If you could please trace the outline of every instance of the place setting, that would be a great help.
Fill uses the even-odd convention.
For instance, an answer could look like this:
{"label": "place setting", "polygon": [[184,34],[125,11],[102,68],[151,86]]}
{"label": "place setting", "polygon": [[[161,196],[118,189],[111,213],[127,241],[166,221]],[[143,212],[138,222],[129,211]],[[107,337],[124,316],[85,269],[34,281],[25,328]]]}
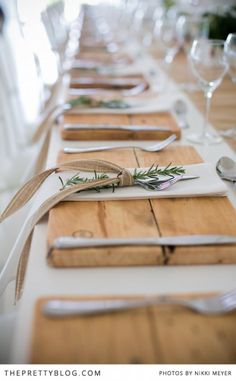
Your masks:
{"label": "place setting", "polygon": [[109,96],[101,97],[101,89],[98,89],[98,96],[90,95],[83,95],[70,97],[62,108],[66,111],[58,118],[58,122],[61,128],[61,135],[64,140],[123,140],[132,139],[149,140],[166,138],[173,134],[180,138],[182,129],[188,128],[187,117],[187,106],[182,99],[166,99],[162,97],[158,97],[151,100],[151,102],[140,94],[129,98]]}
{"label": "place setting", "polygon": [[[65,298],[49,298],[38,301],[35,312],[34,331],[31,356],[31,361],[36,364],[41,363],[63,363],[130,364],[165,364],[174,363],[201,364],[222,362],[227,363],[234,361],[234,344],[235,336],[233,327],[235,322],[235,313],[222,314],[213,311],[213,317],[207,307],[208,300],[217,302],[227,300],[227,295],[222,295],[221,300],[219,297],[190,295],[176,296],[155,296],[151,298],[147,296],[119,298],[120,297],[99,299],[69,297]],[[200,311],[197,306],[203,301],[204,308]],[[223,348],[227,344],[227,353]],[[181,304],[190,308],[181,307]],[[197,312],[190,311],[196,308]],[[86,315],[86,309],[90,311]],[[57,345],[53,345],[56,339]],[[230,304],[230,293],[228,300]],[[95,349],[99,347],[99,352]]]}

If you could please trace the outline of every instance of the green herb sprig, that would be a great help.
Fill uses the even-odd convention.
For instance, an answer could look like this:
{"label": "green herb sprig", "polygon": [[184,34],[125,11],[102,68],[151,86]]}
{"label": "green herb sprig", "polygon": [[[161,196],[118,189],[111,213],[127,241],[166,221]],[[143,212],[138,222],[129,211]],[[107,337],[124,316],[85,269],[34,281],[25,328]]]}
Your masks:
{"label": "green herb sprig", "polygon": [[[185,174],[185,169],[181,166],[171,166],[171,162],[169,165],[164,168],[161,168],[157,165],[152,165],[149,169],[145,170],[140,170],[136,168],[134,171],[133,177],[134,181],[136,180],[140,180],[157,179],[158,181],[158,176],[170,176],[168,177]],[[81,177],[79,173],[76,174],[64,182],[60,176],[59,178],[62,185],[61,190],[67,188],[65,187],[71,186],[77,184],[82,184],[91,182],[95,180],[102,180],[110,178],[106,173],[98,174],[94,170],[94,178]],[[91,186],[91,190],[96,190],[98,193],[102,189],[112,188],[113,193],[118,184],[112,184],[110,185],[101,186],[95,187]]]}
{"label": "green herb sprig", "polygon": [[[98,175],[96,171],[94,171],[94,178],[80,177],[79,173],[76,174],[70,178],[66,180],[65,184],[60,176],[59,175],[59,179],[62,185],[61,191],[62,190],[69,186],[77,184],[83,184],[91,182],[95,180],[104,180],[109,178],[110,177],[106,174],[105,173],[99,174]],[[114,193],[115,184],[110,184],[112,185],[108,185],[97,187],[91,187],[90,191],[91,190],[95,190],[99,193],[101,189],[112,188]],[[79,190],[78,193],[80,192]]]}
{"label": "green herb sprig", "polygon": [[153,164],[148,170],[141,171],[136,168],[133,175],[134,180],[145,180],[149,178],[155,178],[161,175],[162,176],[167,176],[180,175],[185,173],[185,169],[183,167],[179,166],[180,167],[175,166],[171,167],[171,163],[170,163],[163,169],[158,166]]}
{"label": "green herb sprig", "polygon": [[79,96],[68,101],[68,102],[72,108],[75,107],[84,106],[92,108],[100,108],[119,109],[125,109],[130,107],[130,105],[126,102],[121,99],[101,100],[97,100],[89,96],[82,95],[84,96]]}

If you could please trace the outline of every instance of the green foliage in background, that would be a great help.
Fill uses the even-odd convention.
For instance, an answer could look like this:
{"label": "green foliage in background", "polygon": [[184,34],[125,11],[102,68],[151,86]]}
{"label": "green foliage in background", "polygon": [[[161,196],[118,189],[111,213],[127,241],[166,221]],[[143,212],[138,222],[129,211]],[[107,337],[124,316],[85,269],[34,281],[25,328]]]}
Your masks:
{"label": "green foliage in background", "polygon": [[162,2],[163,6],[167,9],[171,9],[170,8],[176,5],[176,1],[174,0],[163,0],[163,4]]}
{"label": "green foliage in background", "polygon": [[227,37],[229,33],[236,33],[236,7],[232,7],[231,9],[226,12],[222,14],[218,14],[206,13],[206,14],[209,18],[209,38],[214,39],[221,39],[225,40]]}

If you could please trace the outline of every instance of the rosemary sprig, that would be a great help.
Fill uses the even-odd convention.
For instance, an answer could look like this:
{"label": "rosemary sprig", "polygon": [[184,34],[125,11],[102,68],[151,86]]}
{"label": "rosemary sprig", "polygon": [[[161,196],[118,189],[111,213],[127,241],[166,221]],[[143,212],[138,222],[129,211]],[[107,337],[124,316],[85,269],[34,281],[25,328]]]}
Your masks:
{"label": "rosemary sprig", "polygon": [[[138,170],[136,167],[133,174],[134,181],[140,180],[144,180],[153,179],[158,180],[159,176],[165,176],[170,177],[183,174],[185,173],[185,169],[181,166],[172,166],[170,164],[164,168],[161,168],[157,165],[152,165],[149,169],[145,170]],[[60,183],[61,181],[62,186],[61,190],[69,186],[77,184],[82,184],[91,182],[95,180],[102,180],[110,178],[106,173],[99,174],[94,170],[94,178],[81,177],[79,173],[76,174],[64,182],[61,177],[59,177]],[[113,193],[118,185],[113,184],[109,185],[95,187],[91,187],[91,190],[96,190],[98,193],[102,189],[112,188]]]}
{"label": "rosemary sprig", "polygon": [[[76,174],[70,178],[66,180],[65,184],[60,176],[59,179],[61,183],[62,185],[61,191],[62,190],[69,186],[77,184],[82,184],[91,182],[95,180],[101,180],[108,179],[109,177],[106,173],[99,174],[98,175],[96,171],[94,171],[94,178],[80,177],[79,173]],[[114,191],[115,185],[113,184],[109,185],[95,187],[92,187],[91,190],[95,190],[99,193],[101,189],[112,188],[114,193]],[[79,190],[78,193],[80,192]]]}
{"label": "rosemary sprig", "polygon": [[67,102],[73,107],[80,106],[91,106],[92,104],[92,98],[87,96],[79,96],[77,97],[72,99]]}
{"label": "rosemary sprig", "polygon": [[124,101],[120,99],[111,99],[113,100],[105,101],[99,101],[99,107],[109,108],[114,109],[122,109],[129,108],[130,106],[129,104]]}
{"label": "rosemary sprig", "polygon": [[184,168],[180,166],[180,167],[175,166],[171,167],[171,163],[170,163],[163,169],[158,166],[153,164],[148,170],[141,171],[136,168],[134,171],[133,178],[134,176],[134,180],[145,180],[149,178],[155,178],[159,176],[157,175],[165,176],[169,176],[180,175],[185,173],[185,169]]}
{"label": "rosemary sprig", "polygon": [[73,107],[81,106],[85,106],[93,108],[100,108],[121,109],[129,108],[131,106],[130,105],[121,99],[101,100],[97,100],[89,96],[82,95],[72,99],[67,102]]}

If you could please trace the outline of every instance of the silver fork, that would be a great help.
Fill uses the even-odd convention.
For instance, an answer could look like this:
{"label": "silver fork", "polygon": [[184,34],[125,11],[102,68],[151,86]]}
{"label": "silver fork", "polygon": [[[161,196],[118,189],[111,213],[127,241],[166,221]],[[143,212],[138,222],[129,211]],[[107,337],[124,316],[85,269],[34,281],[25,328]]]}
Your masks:
{"label": "silver fork", "polygon": [[134,299],[93,300],[79,301],[54,299],[43,304],[42,309],[43,314],[50,317],[57,317],[84,316],[104,314],[112,312],[116,312],[155,305],[173,305],[182,306],[200,314],[213,315],[223,314],[232,311],[236,308],[236,290],[232,290],[232,291],[216,296],[204,298],[192,299],[174,299],[168,296],[146,297],[146,298],[134,300]]}
{"label": "silver fork", "polygon": [[[174,175],[176,176],[172,176],[164,180],[162,179],[155,179],[151,178],[147,180],[135,180],[133,184],[138,185],[142,187],[147,190],[159,191],[166,190],[177,182],[184,179],[183,176],[184,175]],[[189,179],[197,178],[199,177],[193,176],[188,178],[186,178],[186,180]]]}
{"label": "silver fork", "polygon": [[141,145],[143,144],[137,145],[131,145],[127,146],[123,145],[115,146],[99,146],[78,148],[77,146],[76,148],[70,147],[65,147],[63,151],[68,154],[73,153],[79,153],[92,152],[105,151],[117,149],[132,148],[136,148],[140,149],[144,151],[153,152],[157,152],[162,150],[170,144],[176,139],[176,135],[174,134],[172,135],[166,139],[159,142],[155,144],[149,145]]}

